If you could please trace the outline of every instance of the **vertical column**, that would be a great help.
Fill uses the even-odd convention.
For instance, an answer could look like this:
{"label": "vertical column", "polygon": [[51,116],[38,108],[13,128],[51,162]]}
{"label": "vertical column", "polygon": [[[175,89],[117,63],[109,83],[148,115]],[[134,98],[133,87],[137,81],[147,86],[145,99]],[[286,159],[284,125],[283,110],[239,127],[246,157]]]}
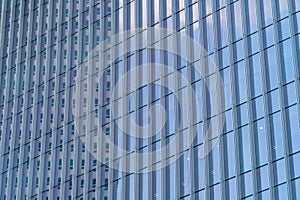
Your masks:
{"label": "vertical column", "polygon": [[[16,1],[12,1],[14,2],[11,2],[11,6],[10,11],[11,9],[10,24],[10,30],[9,37],[5,39],[8,40],[8,46],[7,50],[8,54],[7,60],[8,58],[7,71],[6,78],[7,82],[5,90],[5,91],[2,92],[5,93],[4,105],[3,112],[4,120],[2,128],[2,138],[1,153],[5,154],[6,145],[8,145],[9,150],[10,148],[12,129],[11,124],[9,124],[9,120],[8,116],[12,116],[12,108],[9,108],[9,100],[10,102],[9,95],[14,91],[11,91],[11,87],[13,87],[13,83],[17,81],[13,79],[13,75],[12,58],[12,51],[14,38],[13,37],[15,31],[15,26],[13,26],[15,19],[15,7]],[[10,190],[8,187],[7,190],[1,185],[0,191],[6,198],[6,196],[10,197]],[[4,163],[4,161],[1,161],[1,173],[5,172],[4,171],[4,165],[9,164],[8,171],[9,169],[10,171],[11,164],[10,164],[13,161],[8,161],[9,163]],[[2,175],[2,179],[1,184],[5,183],[5,187],[7,187],[7,182],[9,182],[9,175],[6,177]],[[3,46],[3,42],[1,48],[2,50]],[[1,155],[2,158],[5,155]],[[9,188],[12,185],[8,185]],[[5,18],[9,16],[4,17]],[[1,56],[3,55],[2,53]],[[8,154],[10,153],[9,151]]]}
{"label": "vertical column", "polygon": [[[20,140],[20,161],[18,173],[17,177],[19,178],[21,185],[18,188],[17,195],[17,199],[24,199],[26,195],[28,199],[28,195],[29,189],[25,188],[23,184],[28,176],[29,175],[24,173],[24,172],[27,167],[25,163],[24,163],[26,160],[24,151],[26,151],[25,148],[25,140],[28,128],[28,111],[27,107],[29,100],[29,96],[28,94],[31,77],[34,76],[30,73],[31,71],[30,61],[31,55],[31,39],[32,39],[31,35],[31,31],[33,28],[33,23],[32,23],[34,15],[33,8],[34,10],[34,3],[28,1],[29,5],[29,9],[28,14],[29,12],[28,25],[27,46],[25,51],[27,52],[27,56],[25,62],[26,67],[27,69],[25,73],[25,78],[24,101],[22,111],[22,121],[23,121],[21,129],[23,133]],[[30,147],[32,150],[30,151],[34,151],[34,148]],[[28,164],[29,164],[30,160],[27,160]]]}

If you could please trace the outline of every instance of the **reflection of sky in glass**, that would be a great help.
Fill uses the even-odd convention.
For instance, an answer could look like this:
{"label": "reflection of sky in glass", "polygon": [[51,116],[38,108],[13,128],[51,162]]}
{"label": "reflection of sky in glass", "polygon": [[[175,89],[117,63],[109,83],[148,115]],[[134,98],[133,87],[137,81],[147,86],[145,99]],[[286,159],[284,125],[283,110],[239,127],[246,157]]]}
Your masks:
{"label": "reflection of sky in glass", "polygon": [[[299,96],[298,71],[297,64],[299,51],[300,13],[300,0],[192,0],[188,1],[180,0],[156,0],[110,1],[114,8],[99,9],[106,1],[74,1],[71,6],[69,1],[34,1],[35,7],[42,6],[43,9],[27,10],[31,5],[26,1],[5,1],[11,11],[6,11],[2,0],[0,11],[10,17],[1,26],[3,33],[1,64],[6,67],[1,68],[0,92],[3,97],[0,106],[1,145],[4,150],[2,172],[1,177],[0,199],[4,199],[3,194],[11,193],[5,198],[12,199],[16,190],[30,198],[36,194],[42,198],[50,192],[65,194],[57,183],[61,166],[56,169],[56,163],[60,164],[64,155],[68,155],[66,168],[72,165],[72,169],[66,169],[70,180],[60,179],[64,183],[71,185],[76,181],[79,185],[79,189],[66,189],[66,194],[74,194],[73,198],[91,199],[98,194],[94,187],[106,192],[107,184],[111,184],[109,193],[112,199],[136,198],[151,199],[169,199],[190,198],[194,191],[196,199],[208,197],[218,199],[224,194],[233,198],[261,198],[270,199],[271,190],[279,199],[300,197],[299,126]],[[193,31],[193,37],[198,41],[204,41],[211,58],[220,62],[220,69],[224,79],[226,124],[220,145],[212,151],[209,157],[202,159],[200,151],[203,147],[203,134],[209,121],[203,108],[193,108],[198,122],[192,126],[197,130],[197,139],[194,146],[185,152],[178,162],[172,164],[163,170],[146,174],[123,174],[112,171],[112,178],[98,181],[102,172],[95,176],[96,170],[103,166],[94,166],[94,162],[90,159],[82,145],[76,146],[72,121],[66,122],[68,128],[64,127],[63,121],[70,117],[61,114],[67,110],[68,94],[66,88],[69,82],[73,83],[78,61],[88,56],[88,51],[109,35],[111,30],[119,32],[127,28],[133,29],[139,21],[143,27],[154,25],[146,23],[148,19],[165,23],[167,28],[177,30],[181,29],[181,34],[190,33],[186,29]],[[140,139],[138,143],[114,126],[116,122],[110,122],[109,97],[114,84],[109,81],[113,78],[120,79],[126,66],[132,68],[139,62],[146,63],[153,58],[151,51],[145,50],[139,51],[140,59],[134,51],[128,60],[121,58],[111,66],[111,76],[107,74],[103,86],[99,83],[98,90],[104,89],[103,96],[95,100],[95,104],[100,105],[103,117],[99,120],[108,134],[115,134],[114,141],[116,145],[131,152],[142,146],[140,151],[145,153],[165,145],[161,131],[154,139],[154,144],[148,140]],[[173,140],[178,121],[175,106],[177,102],[173,94],[167,90],[162,98],[163,89],[153,85],[152,94],[147,86],[134,93],[132,83],[129,83],[132,94],[128,94],[129,100],[130,119],[143,127],[149,122],[147,106],[165,103],[168,107],[167,141]],[[25,151],[25,159],[33,157],[34,161],[28,166],[34,170],[29,172],[22,164],[15,168],[15,161],[20,157],[15,149],[22,139],[9,136],[25,133],[18,125],[23,116],[29,124],[22,125],[29,134],[25,134],[26,149],[30,147],[31,138],[36,143],[38,151],[34,148]],[[13,183],[18,172],[30,180],[39,180],[41,187],[34,182],[25,190],[18,185],[15,190]],[[50,155],[51,147],[59,149],[63,139],[63,132],[72,128],[73,134],[64,133],[68,138],[66,150],[71,149],[71,153],[64,154],[58,151]],[[190,80],[201,104],[203,83],[198,74]],[[58,23],[60,13],[63,22],[67,22],[67,11],[57,12],[58,8],[68,9],[72,24],[59,24],[54,31],[50,24]],[[57,159],[46,172],[33,173],[42,162]],[[189,79],[190,71],[185,62],[178,62],[179,72]],[[46,183],[50,174],[55,174],[54,186],[53,190],[47,191]],[[23,58],[23,54],[28,46],[19,51],[16,47],[31,44],[32,52],[26,52],[27,57]],[[23,7],[26,13],[35,12],[33,22],[29,21],[31,15],[20,18]],[[154,59],[155,63],[163,62],[163,54],[155,52]],[[17,88],[26,85],[30,85],[27,92],[18,94]],[[167,55],[168,65],[172,67],[176,62],[173,56]],[[183,127],[187,127],[187,112],[181,115]],[[32,24],[33,30],[17,25],[27,20],[26,26]],[[175,83],[171,74],[164,78],[171,85]],[[181,93],[184,98],[184,104],[188,104],[186,90],[182,89]],[[40,45],[47,50],[42,54],[36,50]],[[148,160],[142,160],[142,167],[149,168]],[[79,128],[80,135],[87,131],[87,126]],[[205,14],[199,18],[199,8],[206,10]],[[48,44],[43,40],[47,38],[56,38]],[[156,113],[155,120],[161,122],[160,113]],[[182,9],[192,2],[199,2],[188,8]],[[76,166],[78,160],[78,174],[72,173]],[[159,71],[154,71],[154,76],[158,79],[160,75]],[[41,151],[43,146],[48,151],[44,156]],[[94,141],[93,150],[101,145]],[[273,16],[276,12],[276,24],[273,26]],[[143,73],[140,79],[146,79],[148,73]],[[166,16],[159,15],[163,7]],[[88,106],[87,100],[83,99],[82,105]],[[40,125],[48,129],[39,132]],[[106,9],[113,14],[100,13]],[[136,101],[136,96],[140,97],[140,106]],[[243,39],[243,28],[248,31]],[[21,32],[28,41],[18,36]],[[45,34],[47,24],[51,31]],[[258,24],[262,24],[261,32],[258,31]],[[45,131],[45,144],[41,138]],[[157,157],[154,161],[161,162],[161,157]],[[155,102],[148,103],[149,98],[153,98]],[[117,103],[117,108],[121,112],[121,105]],[[187,135],[188,129],[184,129],[183,135]],[[102,16],[105,24],[102,31]],[[50,117],[41,111],[50,112]],[[60,129],[55,127],[56,119]],[[26,82],[18,82],[19,77]],[[119,98],[122,91],[117,90]],[[16,116],[10,114],[17,110]],[[229,45],[228,37],[233,40]],[[9,41],[12,37],[19,40]],[[28,73],[28,84],[26,78],[25,73]],[[67,80],[69,73],[72,81]],[[34,27],[43,27],[39,31]],[[56,52],[63,52],[62,57]],[[52,66],[47,70],[47,63]],[[60,110],[57,115],[53,110]],[[291,18],[288,17],[289,6]],[[62,68],[55,66],[58,62]],[[119,111],[116,116],[122,117]],[[30,117],[36,114],[39,118]],[[181,48],[180,54],[186,50]],[[20,153],[24,146],[20,145]],[[61,45],[58,40],[64,40]],[[66,108],[60,108],[63,103]],[[293,193],[289,195],[290,187]],[[291,27],[295,26],[295,33]],[[186,143],[187,138],[181,140]],[[106,152],[110,151],[106,145]],[[262,19],[258,18],[261,12]],[[41,31],[42,38],[38,37]],[[48,76],[51,81],[45,80]],[[85,125],[88,120],[82,121]],[[212,14],[212,9],[217,12]],[[138,16],[137,11],[143,16]],[[130,132],[135,131],[130,127]],[[13,15],[17,15],[15,21]]]}

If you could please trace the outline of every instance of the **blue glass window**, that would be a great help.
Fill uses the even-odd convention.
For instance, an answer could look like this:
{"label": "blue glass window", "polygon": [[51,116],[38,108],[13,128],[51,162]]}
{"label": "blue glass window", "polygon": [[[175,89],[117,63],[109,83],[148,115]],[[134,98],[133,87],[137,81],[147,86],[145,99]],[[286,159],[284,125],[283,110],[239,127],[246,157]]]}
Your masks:
{"label": "blue glass window", "polygon": [[234,26],[235,34],[235,41],[236,41],[242,38],[243,30],[242,26],[241,9],[241,1],[236,1],[233,5],[234,21],[235,28]]}
{"label": "blue glass window", "polygon": [[287,114],[288,114],[287,118],[287,122],[288,134],[290,138],[291,145],[289,145],[291,152],[292,153],[296,152],[300,150],[300,136],[299,127],[298,110],[296,104],[295,106],[289,107],[287,110]]}
{"label": "blue glass window", "polygon": [[282,127],[282,125],[281,116],[279,112],[275,113],[276,114],[271,115],[271,122],[272,140],[272,146],[271,146],[273,153],[273,160],[275,160],[282,157],[284,152],[283,145]]}
{"label": "blue glass window", "polygon": [[261,166],[267,163],[268,159],[267,144],[267,138],[265,128],[264,120],[263,119],[254,123],[254,127],[255,131],[254,136],[255,140],[257,143],[257,145],[255,149],[256,151],[256,158],[257,166]]}
{"label": "blue glass window", "polygon": [[225,159],[225,176],[226,178],[230,178],[234,176],[235,174],[235,154],[234,156],[235,150],[234,137],[233,132],[231,132],[225,135],[224,135]]}
{"label": "blue glass window", "polygon": [[250,138],[249,127],[247,126],[243,127],[242,127],[237,134],[241,135],[239,137],[240,139],[238,143],[239,143],[240,153],[240,168],[241,172],[245,172],[251,169],[251,162],[250,145]]}

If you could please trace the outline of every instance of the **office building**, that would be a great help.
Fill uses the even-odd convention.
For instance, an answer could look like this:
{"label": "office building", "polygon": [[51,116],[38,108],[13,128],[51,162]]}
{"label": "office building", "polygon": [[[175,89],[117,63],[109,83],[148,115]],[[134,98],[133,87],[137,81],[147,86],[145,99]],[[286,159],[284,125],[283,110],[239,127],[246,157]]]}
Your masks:
{"label": "office building", "polygon": [[[300,106],[300,0],[152,0],[23,0],[1,1],[0,27],[0,74],[0,199],[216,199],[300,199],[300,131],[299,126]],[[138,49],[125,45],[133,37],[138,44],[145,42],[136,37],[142,32],[152,28],[157,30],[168,29],[188,37],[206,50],[205,54],[190,62],[180,57],[187,52],[189,56],[202,52],[197,48],[181,46],[177,40],[169,44],[178,51],[177,55],[167,49],[144,48]],[[224,100],[219,109],[225,120],[220,127],[210,126],[218,114],[211,105],[206,81],[218,73],[222,78],[222,95]],[[192,143],[182,147],[169,148],[166,155],[159,154],[146,158],[131,160],[127,158],[138,153],[146,155],[169,145],[179,134],[182,142],[191,132],[195,132]],[[149,63],[166,65],[174,70],[163,72],[149,66],[149,71],[129,73],[133,68]],[[162,113],[149,117],[149,109],[159,105],[165,108],[166,121],[157,133],[153,130],[160,126]],[[117,44],[109,39],[131,30],[139,31],[125,36]],[[194,107],[190,100],[189,84],[193,89],[200,107]],[[175,71],[187,79],[188,85],[174,77]],[[127,78],[121,88],[117,86],[127,72],[134,77]],[[206,138],[207,129],[216,129],[217,134]],[[205,67],[205,74],[197,73],[193,66]],[[209,59],[217,68],[212,68],[203,61]],[[146,129],[137,129],[151,122],[156,122]],[[203,154],[207,142],[214,144]],[[174,90],[160,84],[165,80]],[[103,142],[103,136],[110,139],[111,143]],[[91,134],[98,135],[87,143]],[[117,146],[125,152],[118,151],[112,146]],[[129,100],[127,105],[122,104],[124,99]],[[105,41],[107,46],[98,49]],[[142,136],[144,130],[150,137]],[[123,48],[120,55],[116,48]],[[147,78],[153,82],[145,84]],[[187,111],[182,110],[187,105]]]}

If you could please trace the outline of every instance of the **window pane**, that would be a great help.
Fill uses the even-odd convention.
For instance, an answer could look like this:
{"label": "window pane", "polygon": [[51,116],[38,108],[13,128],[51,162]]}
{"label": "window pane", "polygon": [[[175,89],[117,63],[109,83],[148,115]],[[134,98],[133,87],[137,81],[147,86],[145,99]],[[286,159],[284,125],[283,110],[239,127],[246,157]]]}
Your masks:
{"label": "window pane", "polygon": [[277,60],[273,58],[276,58],[275,52],[275,48],[274,47],[270,47],[272,48],[267,49],[266,55],[267,61],[266,65],[267,65],[268,83],[268,89],[270,90],[274,89],[278,87],[277,76],[276,61]]}
{"label": "window pane", "polygon": [[280,159],[282,160],[277,161],[274,163],[273,164],[273,171],[275,175],[274,178],[274,183],[277,184],[275,185],[280,184],[286,181],[285,168],[285,159]]}
{"label": "window pane", "polygon": [[292,50],[291,43],[291,39],[287,40],[282,43],[281,42],[283,62],[285,62],[281,64],[284,64],[283,69],[284,70],[283,73],[284,80],[282,81],[285,83],[287,83],[293,80],[294,80],[294,68],[292,54],[291,48]]}
{"label": "window pane", "polygon": [[272,140],[273,160],[280,158],[283,156],[283,150],[284,152],[283,146],[282,127],[282,123],[281,119],[280,112],[277,113],[273,114],[271,117],[271,122]]}
{"label": "window pane", "polygon": [[270,109],[270,113],[273,113],[279,110],[280,108],[280,103],[279,90],[277,89],[269,93],[269,101]]}
{"label": "window pane", "polygon": [[292,169],[290,170],[292,171],[291,174],[292,178],[298,178],[300,175],[300,153],[296,153],[298,154],[293,155],[290,160],[291,160]]}
{"label": "window pane", "polygon": [[267,47],[271,47],[269,46],[274,45],[274,26],[272,25],[264,29],[265,38],[266,40],[265,39],[266,44],[263,46]]}
{"label": "window pane", "polygon": [[263,8],[264,16],[264,20],[265,26],[266,26],[272,23],[273,22],[272,13],[272,0],[264,0],[262,1],[263,3]]}
{"label": "window pane", "polygon": [[226,8],[224,8],[218,12],[218,14],[220,22],[220,31],[219,29],[220,37],[221,37],[220,40],[220,44],[219,48],[221,48],[225,46],[226,44],[227,46],[228,40],[228,36],[227,19],[227,15]]}
{"label": "window pane", "polygon": [[237,102],[240,103],[245,102],[246,100],[247,95],[246,94],[247,89],[246,84],[246,80],[245,69],[244,62],[241,62],[236,65],[235,66],[236,80],[236,84],[235,84],[237,88]]}
{"label": "window pane", "polygon": [[288,195],[287,190],[287,186],[288,185],[285,184],[275,187],[275,196],[279,198],[277,199],[286,199]]}
{"label": "window pane", "polygon": [[250,127],[246,126],[242,128],[241,128],[237,134],[241,135],[239,137],[238,143],[239,141],[240,155],[240,165],[241,172],[243,172],[247,171],[251,169],[251,162],[250,145],[250,141],[249,128]]}
{"label": "window pane", "polygon": [[299,127],[298,110],[296,105],[287,109],[287,115],[288,113],[287,120],[288,134],[290,141],[290,145],[289,145],[291,153],[292,153],[296,152],[300,150],[300,140]]}
{"label": "window pane", "polygon": [[238,106],[237,110],[238,114],[238,125],[239,127],[247,124],[249,120],[248,117],[248,110],[247,105],[249,104],[245,103],[243,104],[239,106]]}
{"label": "window pane", "polygon": [[294,82],[293,82],[285,86],[284,87],[285,101],[285,105],[286,107],[294,104],[297,103],[296,91],[295,84]]}
{"label": "window pane", "polygon": [[[219,182],[220,176],[220,166],[219,157],[220,159],[219,153],[219,149],[217,144],[212,150],[209,155],[209,171],[206,173],[209,173],[209,179],[210,185],[212,185]],[[217,142],[218,141],[214,141],[213,144]],[[217,140],[216,138],[215,140]]]}
{"label": "window pane", "polygon": [[247,173],[242,175],[241,178],[242,189],[241,193],[241,197],[246,197],[250,195],[250,193],[251,195],[253,191],[252,184],[253,186],[252,181],[252,173],[251,171]]}
{"label": "window pane", "polygon": [[234,137],[233,132],[226,134],[224,137],[225,156],[225,177],[228,178],[233,177],[235,174],[235,150]]}
{"label": "window pane", "polygon": [[267,163],[268,159],[267,145],[265,128],[264,121],[263,119],[254,123],[255,132],[254,136],[257,143],[256,145],[257,145],[255,149],[256,150],[256,154],[257,160],[256,158],[257,166],[261,166]]}
{"label": "window pane", "polygon": [[236,186],[236,179],[234,178],[232,179],[231,179],[225,182],[226,192],[227,198],[224,199],[236,200],[237,199]]}
{"label": "window pane", "polygon": [[252,92],[252,97],[254,97],[260,95],[262,92],[262,86],[261,69],[260,60],[260,56],[258,53],[250,58],[251,63],[250,66],[251,80],[252,86],[251,84]]}
{"label": "window pane", "polygon": [[289,18],[287,18],[285,19],[281,21],[280,21],[281,37],[281,38],[279,39],[284,40],[291,36],[290,31]]}
{"label": "window pane", "polygon": [[278,0],[279,4],[279,19],[281,19],[287,16],[288,14],[288,3],[287,1],[289,0]]}
{"label": "window pane", "polygon": [[268,165],[267,165],[263,167],[262,167],[257,170],[258,179],[257,182],[258,187],[258,191],[261,191],[266,189],[269,188],[269,180]]}
{"label": "window pane", "polygon": [[256,11],[256,1],[251,0],[247,0],[248,4],[248,9],[249,13],[248,18],[249,16],[249,32],[247,33],[252,33],[256,31],[257,30],[257,26]]}
{"label": "window pane", "polygon": [[238,1],[234,3],[233,6],[234,23],[235,27],[234,26],[235,34],[235,40],[238,40],[242,38],[243,31],[242,27],[241,8],[240,2],[242,1]]}

